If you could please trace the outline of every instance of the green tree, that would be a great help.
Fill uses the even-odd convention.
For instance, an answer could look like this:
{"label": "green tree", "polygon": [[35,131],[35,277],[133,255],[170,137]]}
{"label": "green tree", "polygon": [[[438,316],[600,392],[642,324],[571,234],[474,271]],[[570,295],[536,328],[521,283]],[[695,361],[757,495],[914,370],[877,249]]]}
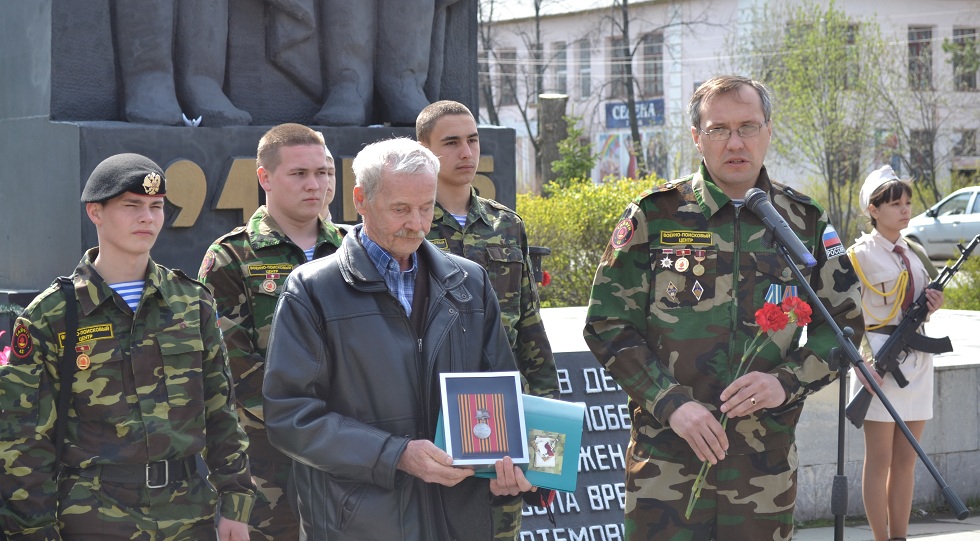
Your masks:
{"label": "green tree", "polygon": [[772,2],[743,16],[739,31],[729,42],[735,52],[729,68],[767,83],[774,95],[772,150],[781,160],[798,168],[801,177],[781,180],[799,185],[813,185],[817,189],[808,193],[825,206],[831,219],[843,238],[854,238],[860,226],[857,194],[873,158],[875,131],[878,127],[880,107],[876,85],[880,82],[879,65],[886,52],[877,22],[870,16],[860,19],[850,17],[832,0],[825,6],[814,0],[806,0],[790,6]]}
{"label": "green tree", "polygon": [[530,245],[551,248],[551,255],[544,257],[542,266],[551,276],[551,284],[538,289],[543,307],[583,306],[587,304],[595,271],[617,221],[629,202],[647,188],[663,183],[663,180],[651,176],[641,179],[622,178],[601,184],[578,182],[561,189],[549,183],[551,196],[547,197],[530,194],[518,194],[516,206],[526,224]]}
{"label": "green tree", "polygon": [[591,178],[591,172],[597,160],[597,155],[592,152],[592,147],[580,124],[581,118],[565,116],[564,120],[567,126],[568,137],[558,142],[558,149],[561,159],[552,162],[552,170],[556,177],[553,183],[546,184],[546,189],[565,188],[578,181],[586,181]]}

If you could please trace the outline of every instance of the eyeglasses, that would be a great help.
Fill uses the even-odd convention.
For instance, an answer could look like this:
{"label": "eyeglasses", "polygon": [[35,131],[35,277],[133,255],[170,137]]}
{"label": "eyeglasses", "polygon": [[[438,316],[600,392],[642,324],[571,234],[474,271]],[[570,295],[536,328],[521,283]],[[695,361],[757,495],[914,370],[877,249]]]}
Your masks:
{"label": "eyeglasses", "polygon": [[[715,141],[722,141],[730,139],[733,130],[726,128],[715,128],[710,130],[698,130],[702,133],[710,140]],[[760,125],[752,124],[743,125],[736,130],[740,138],[749,138],[757,136],[761,130],[768,122],[767,121]]]}

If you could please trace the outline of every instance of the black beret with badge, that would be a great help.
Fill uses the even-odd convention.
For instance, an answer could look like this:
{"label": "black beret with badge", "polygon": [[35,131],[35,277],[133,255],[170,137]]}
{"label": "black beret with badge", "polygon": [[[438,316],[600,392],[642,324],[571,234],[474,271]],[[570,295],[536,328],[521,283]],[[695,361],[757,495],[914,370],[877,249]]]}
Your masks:
{"label": "black beret with badge", "polygon": [[126,192],[131,192],[141,195],[162,196],[166,194],[166,182],[163,170],[155,162],[144,156],[133,153],[124,153],[108,157],[96,166],[86,182],[81,198],[81,203],[106,201]]}

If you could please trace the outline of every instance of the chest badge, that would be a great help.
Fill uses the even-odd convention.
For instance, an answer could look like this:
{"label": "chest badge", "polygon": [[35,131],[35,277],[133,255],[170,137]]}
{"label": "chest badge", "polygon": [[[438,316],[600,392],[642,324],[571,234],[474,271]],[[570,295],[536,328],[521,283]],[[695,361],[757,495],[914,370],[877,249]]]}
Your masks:
{"label": "chest badge", "polygon": [[275,292],[278,286],[275,280],[281,276],[278,274],[266,274],[266,278],[262,285],[263,290],[268,293],[272,293]]}
{"label": "chest badge", "polygon": [[686,256],[691,254],[691,249],[679,249],[675,251],[675,252],[678,257],[674,263],[674,267],[677,272],[684,273],[689,269],[690,263]]}
{"label": "chest badge", "polygon": [[75,351],[79,354],[76,360],[76,365],[79,370],[87,370],[91,365],[91,360],[87,352],[92,348],[88,345],[79,345],[75,347]]}

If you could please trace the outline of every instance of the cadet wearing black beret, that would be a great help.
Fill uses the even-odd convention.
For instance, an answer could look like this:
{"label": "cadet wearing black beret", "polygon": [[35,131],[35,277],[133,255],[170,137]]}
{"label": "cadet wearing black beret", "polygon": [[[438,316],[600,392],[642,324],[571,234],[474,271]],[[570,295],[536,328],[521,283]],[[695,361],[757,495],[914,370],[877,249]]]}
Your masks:
{"label": "cadet wearing black beret", "polygon": [[144,156],[133,153],[124,153],[111,156],[102,161],[93,171],[87,181],[81,197],[81,202],[104,202],[126,192],[131,192],[141,195],[162,196],[166,195],[166,182],[163,171],[155,162]]}

